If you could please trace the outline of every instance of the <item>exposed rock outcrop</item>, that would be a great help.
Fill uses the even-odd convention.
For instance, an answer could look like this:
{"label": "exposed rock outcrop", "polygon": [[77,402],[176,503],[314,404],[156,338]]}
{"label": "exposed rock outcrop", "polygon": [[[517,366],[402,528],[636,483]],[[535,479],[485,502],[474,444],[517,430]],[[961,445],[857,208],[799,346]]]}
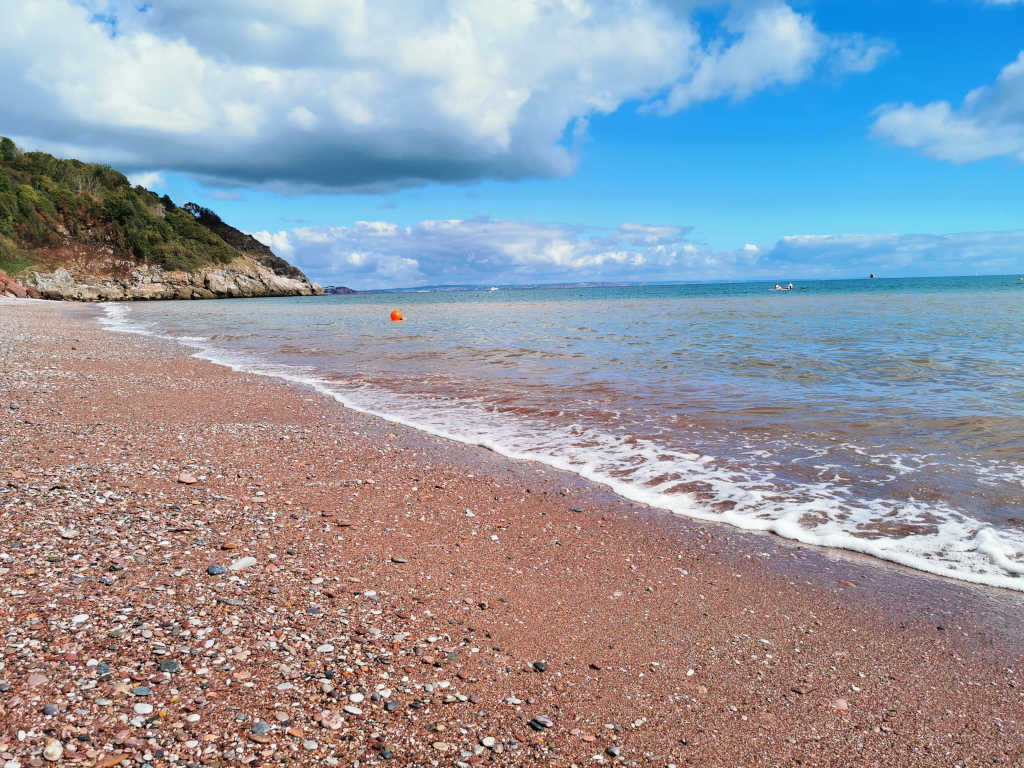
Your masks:
{"label": "exposed rock outcrop", "polygon": [[64,267],[48,272],[31,271],[21,279],[25,289],[47,299],[89,301],[226,298],[278,296],[305,296],[322,294],[321,288],[304,277],[283,276],[246,254],[225,265],[210,265],[194,272],[166,271],[158,266],[142,265],[133,267],[125,278],[121,279],[74,274]]}

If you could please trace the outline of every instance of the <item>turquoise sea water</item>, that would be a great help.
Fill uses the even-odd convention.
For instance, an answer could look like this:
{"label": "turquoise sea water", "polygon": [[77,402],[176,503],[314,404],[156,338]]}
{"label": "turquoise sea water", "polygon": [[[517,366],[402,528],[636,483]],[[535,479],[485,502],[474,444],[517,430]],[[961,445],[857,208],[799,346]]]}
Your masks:
{"label": "turquoise sea water", "polygon": [[[681,514],[774,533],[809,543],[854,550],[954,578],[1024,590],[1024,283],[1015,276],[803,282],[782,293],[765,283],[378,293],[308,298],[107,305],[108,318],[118,328],[179,338],[204,357],[245,369],[308,382],[352,407],[517,457],[535,459],[605,483],[624,496]],[[405,323],[387,320],[394,307],[404,311]]]}

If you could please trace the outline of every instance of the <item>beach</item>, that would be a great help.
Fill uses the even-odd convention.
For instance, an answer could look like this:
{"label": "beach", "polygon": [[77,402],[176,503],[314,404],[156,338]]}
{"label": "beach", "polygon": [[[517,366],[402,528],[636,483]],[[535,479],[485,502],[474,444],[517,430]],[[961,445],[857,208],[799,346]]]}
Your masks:
{"label": "beach", "polygon": [[603,764],[732,766],[835,765],[935,766],[1024,764],[1024,594],[939,578],[854,555],[677,516],[625,500],[572,474],[454,442],[348,409],[310,389],[191,358],[187,348],[166,340],[104,330],[95,307],[25,300],[0,300],[0,610],[5,631],[0,682],[0,758],[6,768],[57,762],[91,765],[374,765],[566,765]]}

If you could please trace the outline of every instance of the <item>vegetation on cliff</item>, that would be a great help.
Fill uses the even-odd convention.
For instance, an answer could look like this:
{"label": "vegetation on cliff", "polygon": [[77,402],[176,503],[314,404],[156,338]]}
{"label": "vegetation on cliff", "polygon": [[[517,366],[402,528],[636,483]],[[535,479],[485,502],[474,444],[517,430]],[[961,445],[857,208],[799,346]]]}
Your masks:
{"label": "vegetation on cliff", "polygon": [[43,152],[23,152],[8,138],[0,138],[0,269],[13,276],[31,267],[51,269],[81,262],[109,271],[144,264],[191,272],[211,264],[227,264],[245,251],[279,275],[302,278],[302,273],[273,254],[266,246],[221,221],[212,211],[190,203],[180,208],[166,195],[162,197],[140,186],[133,186],[123,174],[107,166],[54,157]]}

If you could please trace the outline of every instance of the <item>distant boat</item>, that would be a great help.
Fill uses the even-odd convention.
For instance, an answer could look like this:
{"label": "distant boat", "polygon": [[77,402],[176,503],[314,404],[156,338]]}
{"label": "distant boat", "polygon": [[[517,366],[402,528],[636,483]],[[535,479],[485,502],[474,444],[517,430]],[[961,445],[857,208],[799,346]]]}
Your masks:
{"label": "distant boat", "polygon": [[497,291],[499,290],[498,287],[491,286],[489,289],[489,291],[494,292],[492,291]]}

